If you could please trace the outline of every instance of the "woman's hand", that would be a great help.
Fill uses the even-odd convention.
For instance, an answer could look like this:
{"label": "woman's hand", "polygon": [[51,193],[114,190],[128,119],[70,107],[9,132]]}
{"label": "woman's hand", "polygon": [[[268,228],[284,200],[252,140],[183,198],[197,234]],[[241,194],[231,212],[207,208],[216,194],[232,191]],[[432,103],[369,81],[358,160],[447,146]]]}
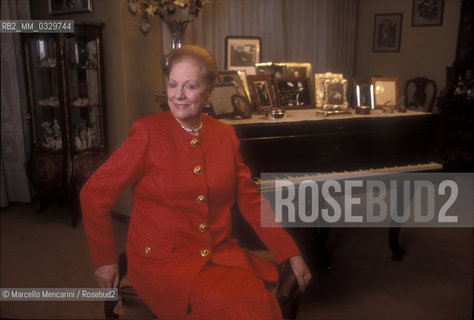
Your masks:
{"label": "woman's hand", "polygon": [[304,292],[308,284],[312,277],[310,272],[308,268],[301,255],[295,255],[289,259],[292,270],[296,277],[301,291]]}
{"label": "woman's hand", "polygon": [[100,287],[103,288],[118,288],[119,280],[119,269],[118,264],[112,264],[110,265],[104,265],[97,267],[94,274],[97,280]]}

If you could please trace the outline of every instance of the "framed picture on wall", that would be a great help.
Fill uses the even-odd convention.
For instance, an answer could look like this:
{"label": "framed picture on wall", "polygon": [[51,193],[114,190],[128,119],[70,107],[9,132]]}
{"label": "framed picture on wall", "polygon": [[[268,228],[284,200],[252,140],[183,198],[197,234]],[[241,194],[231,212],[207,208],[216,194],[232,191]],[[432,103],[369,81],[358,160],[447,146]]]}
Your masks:
{"label": "framed picture on wall", "polygon": [[92,12],[92,0],[49,0],[49,12],[51,15],[64,14],[69,14],[85,12]]}
{"label": "framed picture on wall", "polygon": [[225,39],[225,68],[228,70],[245,70],[247,75],[255,75],[255,64],[261,62],[261,44],[262,42],[260,37],[248,36],[227,36]]}
{"label": "framed picture on wall", "polygon": [[438,26],[442,25],[443,14],[444,4],[444,0],[433,0],[427,1],[413,0],[412,21],[412,26]]}
{"label": "framed picture on wall", "polygon": [[392,14],[375,14],[374,26],[373,49],[374,52],[400,52],[400,47],[403,13],[394,13]]}

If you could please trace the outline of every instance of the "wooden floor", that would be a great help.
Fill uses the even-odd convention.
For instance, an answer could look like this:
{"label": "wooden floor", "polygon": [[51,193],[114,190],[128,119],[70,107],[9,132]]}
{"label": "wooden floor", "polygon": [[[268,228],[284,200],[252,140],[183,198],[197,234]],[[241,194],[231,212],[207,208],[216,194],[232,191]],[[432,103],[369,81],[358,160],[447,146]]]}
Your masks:
{"label": "wooden floor", "polygon": [[[471,229],[402,229],[401,244],[409,251],[402,262],[391,261],[385,229],[331,229],[328,246],[333,255],[336,269],[331,271],[322,270],[313,266],[313,282],[303,298],[298,319],[462,319],[472,319],[473,285],[473,241]],[[39,203],[29,204],[13,204],[1,210],[1,288],[27,287],[32,288],[56,287],[63,288],[96,287],[95,279],[81,222],[77,228],[70,228],[69,209],[63,205],[54,204],[41,214],[36,213]],[[0,302],[1,318],[14,319],[103,319],[102,302]],[[120,249],[125,247],[127,225],[115,221],[115,227]]]}

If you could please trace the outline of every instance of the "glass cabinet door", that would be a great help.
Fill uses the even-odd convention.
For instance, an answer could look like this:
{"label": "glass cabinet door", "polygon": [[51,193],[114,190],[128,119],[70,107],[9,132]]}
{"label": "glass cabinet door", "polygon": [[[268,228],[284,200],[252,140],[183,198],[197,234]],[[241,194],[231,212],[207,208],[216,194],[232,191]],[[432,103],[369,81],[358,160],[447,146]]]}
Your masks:
{"label": "glass cabinet door", "polygon": [[44,36],[31,37],[27,39],[26,46],[28,61],[30,96],[32,110],[35,114],[34,129],[34,137],[37,144],[46,149],[52,151],[60,151],[63,147],[60,104],[59,93],[58,73],[57,44],[54,37]]}
{"label": "glass cabinet door", "polygon": [[72,137],[71,141],[74,151],[80,151],[88,149],[100,149],[104,147],[101,108],[100,78],[98,57],[99,53],[98,37],[91,35],[87,36],[71,35],[66,37],[64,42],[65,52],[68,97],[68,105],[71,133]]}

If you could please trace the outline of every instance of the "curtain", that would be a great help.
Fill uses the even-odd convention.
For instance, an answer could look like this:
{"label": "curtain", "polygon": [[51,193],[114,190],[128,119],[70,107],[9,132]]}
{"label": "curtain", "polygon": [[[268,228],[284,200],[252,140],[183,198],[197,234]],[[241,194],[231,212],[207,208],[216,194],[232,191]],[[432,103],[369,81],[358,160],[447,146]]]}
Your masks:
{"label": "curtain", "polygon": [[213,0],[206,5],[197,19],[190,24],[183,43],[191,43],[203,46],[210,50],[215,55],[220,69],[224,69],[225,45],[225,39],[226,35],[260,36],[262,40],[262,62],[310,62],[314,73],[323,73],[329,71],[335,73],[342,73],[349,79],[353,73],[355,51],[357,7],[358,1],[354,0]]}
{"label": "curtain", "polygon": [[[29,156],[31,140],[30,125],[25,117],[28,113],[27,109],[26,92],[24,76],[24,69],[21,38],[19,34],[13,33],[1,33],[1,158],[0,174],[1,178],[1,207],[7,206],[9,202],[31,202],[30,184],[26,172],[26,163]],[[1,0],[1,20],[25,20],[30,19],[30,9],[28,0]]]}

